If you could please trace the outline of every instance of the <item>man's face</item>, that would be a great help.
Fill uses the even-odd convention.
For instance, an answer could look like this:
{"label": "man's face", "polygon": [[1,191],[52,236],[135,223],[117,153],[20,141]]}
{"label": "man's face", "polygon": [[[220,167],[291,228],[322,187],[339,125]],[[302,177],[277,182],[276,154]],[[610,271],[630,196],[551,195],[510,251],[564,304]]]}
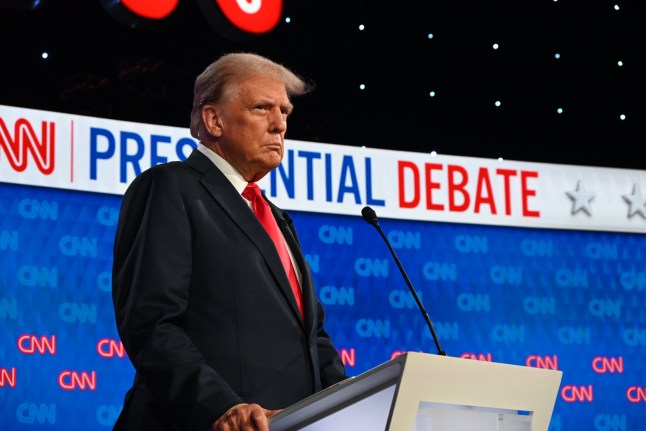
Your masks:
{"label": "man's face", "polygon": [[217,152],[228,161],[249,181],[257,181],[279,165],[283,157],[284,149],[284,137],[287,127],[287,118],[293,108],[289,100],[284,84],[278,79],[264,75],[255,75],[240,81],[239,86],[234,86],[228,97],[218,105],[221,133],[217,143]]}

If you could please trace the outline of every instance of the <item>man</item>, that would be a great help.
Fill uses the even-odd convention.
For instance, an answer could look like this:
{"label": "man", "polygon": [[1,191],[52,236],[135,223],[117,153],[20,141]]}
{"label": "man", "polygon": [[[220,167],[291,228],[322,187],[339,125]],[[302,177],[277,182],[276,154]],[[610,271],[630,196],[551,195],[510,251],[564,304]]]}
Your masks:
{"label": "man", "polygon": [[225,55],[212,64],[196,79],[190,133],[201,142],[185,162],[172,162],[154,167],[137,176],[124,195],[114,246],[113,296],[118,332],[136,371],[135,382],[127,394],[114,430],[268,430],[269,415],[345,378],[344,366],[323,325],[324,313],[313,288],[312,279],[289,216],[272,204],[266,214],[280,230],[276,244],[253,210],[262,208],[266,200],[253,201],[246,189],[279,165],[283,156],[287,119],[293,108],[290,97],[307,93],[307,85],[289,70],[259,55],[238,53]]}

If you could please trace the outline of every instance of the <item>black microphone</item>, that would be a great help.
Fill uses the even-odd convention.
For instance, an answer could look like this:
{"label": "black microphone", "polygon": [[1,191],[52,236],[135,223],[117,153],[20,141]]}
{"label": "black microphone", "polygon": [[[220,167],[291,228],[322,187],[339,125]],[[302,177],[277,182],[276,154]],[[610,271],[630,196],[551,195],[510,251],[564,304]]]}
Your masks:
{"label": "black microphone", "polygon": [[280,220],[281,222],[291,229],[292,229],[294,222],[293,224],[293,220],[289,214],[285,211],[282,212],[282,217]]}
{"label": "black microphone", "polygon": [[419,309],[424,317],[433,337],[439,355],[446,356],[446,354],[442,348],[431,320],[424,306],[418,296],[414,288],[401,263],[389,241],[380,227],[376,213],[371,207],[367,206],[361,210],[363,219],[368,223],[374,226],[380,234],[386,243],[410,290],[417,304]]}

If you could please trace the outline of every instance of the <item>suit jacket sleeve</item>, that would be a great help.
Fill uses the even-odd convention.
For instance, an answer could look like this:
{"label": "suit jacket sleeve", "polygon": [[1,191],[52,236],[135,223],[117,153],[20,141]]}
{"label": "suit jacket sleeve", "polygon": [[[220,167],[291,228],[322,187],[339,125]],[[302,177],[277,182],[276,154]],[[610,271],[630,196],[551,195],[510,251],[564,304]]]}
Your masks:
{"label": "suit jacket sleeve", "polygon": [[192,231],[180,186],[164,177],[165,171],[151,170],[140,174],[133,182],[124,196],[114,246],[113,281],[113,298],[119,334],[134,367],[155,400],[161,404],[161,410],[167,409],[169,417],[185,418],[185,422],[177,424],[187,429],[208,429],[221,414],[241,400],[220,375],[205,363],[205,359],[185,331],[192,261],[191,238],[198,233]]}
{"label": "suit jacket sleeve", "polygon": [[322,387],[325,388],[334,384],[347,378],[344,367],[338,352],[332,342],[328,334],[323,327],[325,316],[323,308],[317,300],[317,305],[319,312],[319,326],[317,332],[317,340],[320,365],[319,369]]}

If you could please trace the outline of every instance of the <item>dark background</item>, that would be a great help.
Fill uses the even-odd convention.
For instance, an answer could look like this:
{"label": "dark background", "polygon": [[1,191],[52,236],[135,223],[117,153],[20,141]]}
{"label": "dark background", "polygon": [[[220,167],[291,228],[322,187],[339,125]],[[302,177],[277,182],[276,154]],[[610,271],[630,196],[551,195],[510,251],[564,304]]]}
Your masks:
{"label": "dark background", "polygon": [[222,53],[234,51],[256,52],[282,63],[315,84],[314,92],[296,100],[296,111],[291,119],[287,138],[326,143],[489,158],[640,169],[646,169],[646,7],[641,2],[552,0],[508,1],[341,1],[285,0],[281,23],[266,35],[242,38],[221,35],[202,15],[194,0],[181,0],[176,10],[162,21],[130,27],[114,18],[98,0],[0,0],[0,104],[188,128],[194,77]]}

